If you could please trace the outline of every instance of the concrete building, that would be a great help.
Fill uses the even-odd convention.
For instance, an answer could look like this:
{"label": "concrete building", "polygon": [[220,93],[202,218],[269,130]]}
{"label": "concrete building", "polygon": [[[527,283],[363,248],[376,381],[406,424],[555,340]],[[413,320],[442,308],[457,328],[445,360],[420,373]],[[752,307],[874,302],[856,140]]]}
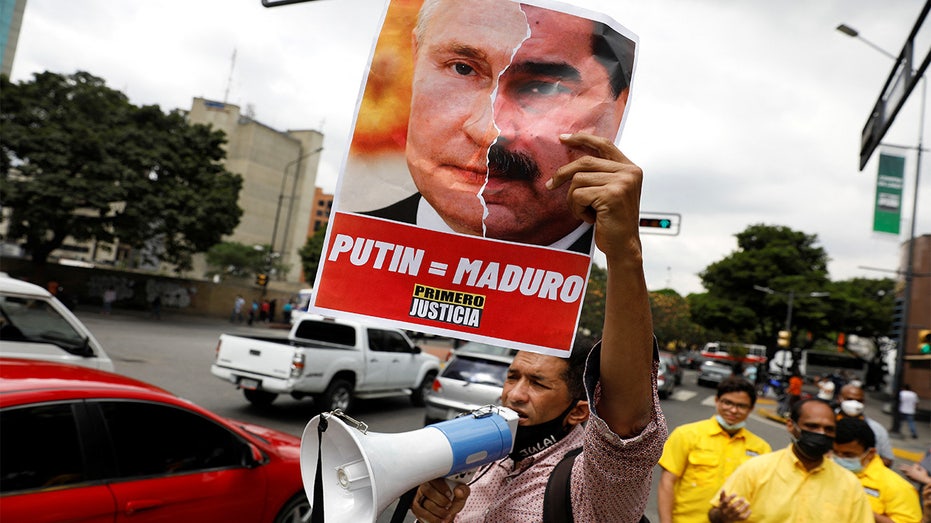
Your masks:
{"label": "concrete building", "polygon": [[[225,240],[256,246],[271,245],[271,249],[289,269],[286,274],[273,274],[270,279],[291,282],[301,282],[301,265],[298,251],[305,243],[312,225],[312,209],[317,201],[316,174],[324,135],[314,130],[277,131],[243,114],[238,106],[195,97],[188,118],[191,123],[208,124],[226,133],[228,139],[226,169],[244,177],[238,203],[244,211],[239,225]],[[198,254],[195,258],[191,277],[202,277],[207,268],[203,256]]]}
{"label": "concrete building", "polygon": [[309,238],[320,229],[327,226],[333,203],[334,196],[323,192],[322,188],[315,188],[314,201],[311,209],[310,224],[307,234]]}
{"label": "concrete building", "polygon": [[0,73],[10,76],[14,59],[24,12],[26,4],[26,0],[0,0],[0,61]]}
{"label": "concrete building", "polygon": [[[920,354],[918,334],[920,330],[931,329],[931,233],[914,237],[913,262],[913,274],[911,282],[909,313],[905,323],[907,327],[905,336],[902,375],[902,383],[908,383],[920,398],[919,409],[926,412],[931,411],[931,355]],[[902,261],[900,269],[904,274],[906,268],[907,242],[902,247]]]}

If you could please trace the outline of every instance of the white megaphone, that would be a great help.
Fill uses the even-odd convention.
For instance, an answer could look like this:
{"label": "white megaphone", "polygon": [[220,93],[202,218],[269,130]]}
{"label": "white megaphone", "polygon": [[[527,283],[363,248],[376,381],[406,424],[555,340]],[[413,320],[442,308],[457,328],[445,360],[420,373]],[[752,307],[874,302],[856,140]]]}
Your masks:
{"label": "white megaphone", "polygon": [[368,432],[366,425],[347,416],[338,410],[316,416],[307,425],[302,435],[300,462],[304,489],[312,505],[317,502],[314,497],[319,455],[324,518],[327,523],[348,523],[373,522],[396,499],[413,487],[436,478],[454,476],[507,456],[512,450],[518,422],[517,413],[505,407],[486,406],[455,419],[431,425],[419,430],[394,434]]}

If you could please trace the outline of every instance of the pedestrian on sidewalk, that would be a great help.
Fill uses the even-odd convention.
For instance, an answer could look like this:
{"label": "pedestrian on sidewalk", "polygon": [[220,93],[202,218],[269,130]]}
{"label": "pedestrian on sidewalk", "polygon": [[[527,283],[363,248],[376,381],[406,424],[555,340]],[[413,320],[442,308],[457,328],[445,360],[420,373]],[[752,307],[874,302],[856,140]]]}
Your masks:
{"label": "pedestrian on sidewalk", "polygon": [[241,295],[237,295],[235,299],[232,313],[230,319],[230,323],[243,323],[244,317],[243,319],[242,309],[245,303],[245,299]]}
{"label": "pedestrian on sidewalk", "polygon": [[154,319],[159,320],[161,319],[161,307],[162,303],[160,294],[157,294],[151,303],[151,315]]}
{"label": "pedestrian on sidewalk", "polygon": [[115,301],[117,297],[116,291],[113,286],[109,286],[104,292],[102,298],[103,306],[102,310],[102,314],[109,315],[112,311],[112,305]]}
{"label": "pedestrian on sidewalk", "polygon": [[915,422],[915,415],[919,396],[913,391],[908,383],[902,385],[899,395],[899,415],[907,422],[912,438],[918,438]]}

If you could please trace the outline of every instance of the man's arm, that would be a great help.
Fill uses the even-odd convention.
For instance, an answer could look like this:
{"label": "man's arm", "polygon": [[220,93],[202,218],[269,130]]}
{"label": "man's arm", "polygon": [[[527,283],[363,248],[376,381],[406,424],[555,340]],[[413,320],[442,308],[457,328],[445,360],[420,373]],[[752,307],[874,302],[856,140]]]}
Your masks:
{"label": "man's arm", "polygon": [[672,523],[672,519],[675,483],[679,480],[679,477],[665,469],[662,469],[657,494],[658,512],[660,523]]}
{"label": "man's arm", "polygon": [[570,182],[568,198],[570,207],[576,216],[595,225],[595,243],[607,258],[607,273],[606,306],[600,365],[601,396],[596,408],[600,416],[615,433],[624,438],[638,436],[650,421],[653,413],[652,368],[653,333],[648,293],[643,272],[641,243],[639,236],[639,209],[642,172],[610,140],[584,133],[560,136],[562,143],[586,154],[558,170],[547,186],[554,188]]}

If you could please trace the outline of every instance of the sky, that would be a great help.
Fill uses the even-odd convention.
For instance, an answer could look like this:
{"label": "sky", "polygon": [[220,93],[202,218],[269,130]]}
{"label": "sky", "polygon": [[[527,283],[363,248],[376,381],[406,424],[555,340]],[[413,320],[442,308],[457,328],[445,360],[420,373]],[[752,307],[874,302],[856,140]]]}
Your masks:
{"label": "sky", "polygon": [[[921,107],[920,83],[883,140],[889,153],[907,156],[900,236],[871,232],[879,151],[859,170],[860,132],[895,62],[866,43],[898,55],[924,4],[924,0],[834,0],[773,2],[769,0],[612,0],[608,13],[640,37],[640,55],[620,149],[645,171],[641,210],[682,215],[679,235],[643,235],[645,273],[650,290],[671,288],[683,295],[704,291],[698,273],[737,250],[736,235],[752,224],[783,226],[815,236],[828,255],[831,280],[891,277],[899,264],[900,248],[910,231],[920,125],[923,118],[931,142],[928,112]],[[279,130],[314,129],[325,135],[316,185],[332,193],[344,160],[363,78],[385,6],[384,0],[323,0],[264,9],[260,0],[28,0],[11,75],[13,82],[28,81],[35,72],[50,71],[66,75],[85,70],[126,94],[134,104],[158,104],[164,110],[189,109],[194,96],[236,104],[262,123]],[[916,236],[931,233],[931,158],[923,154],[918,197]],[[918,34],[916,61],[922,60],[931,46],[931,19]],[[862,39],[852,38],[834,30],[841,22],[858,30]]]}

